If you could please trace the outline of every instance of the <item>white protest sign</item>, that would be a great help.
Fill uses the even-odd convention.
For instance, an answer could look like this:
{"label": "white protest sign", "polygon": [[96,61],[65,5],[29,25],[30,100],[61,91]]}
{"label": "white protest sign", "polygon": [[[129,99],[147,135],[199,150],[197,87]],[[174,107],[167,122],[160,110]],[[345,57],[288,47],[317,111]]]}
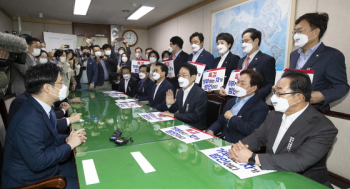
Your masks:
{"label": "white protest sign", "polygon": [[166,77],[175,77],[174,66],[174,64],[173,59],[169,59],[165,60],[162,60],[161,63],[166,64],[164,65],[168,66],[168,76]]}
{"label": "white protest sign", "polygon": [[229,157],[229,155],[228,150],[231,149],[231,146],[224,146],[226,147],[212,148],[214,149],[201,150],[201,152],[224,168],[237,176],[241,179],[244,179],[273,172],[275,172],[275,170],[261,170],[259,166],[254,165],[254,166],[244,163],[240,163]]}
{"label": "white protest sign", "polygon": [[207,65],[195,62],[188,62],[191,64],[197,67],[197,75],[195,83],[199,84],[201,79],[206,66]]}
{"label": "white protest sign", "polygon": [[154,112],[150,113],[143,113],[139,114],[141,118],[142,118],[150,122],[157,122],[162,121],[175,120],[175,118],[167,116],[164,116],[159,113],[161,112]]}
{"label": "white protest sign", "polygon": [[275,85],[277,84],[278,80],[280,80],[282,76],[285,71],[290,70],[299,71],[307,73],[310,78],[312,84],[314,75],[314,70],[309,70],[295,69],[291,69],[285,68],[287,69],[280,69],[276,70]]}
{"label": "white protest sign", "polygon": [[212,138],[216,137],[215,136],[199,130],[188,126],[182,125],[178,126],[172,127],[167,128],[159,129],[163,132],[185,143],[187,143],[186,144],[195,142]]}
{"label": "white protest sign", "polygon": [[123,100],[115,100],[116,103],[122,103],[135,102],[135,100],[133,99],[125,99]]}
{"label": "white protest sign", "polygon": [[127,102],[125,103],[116,103],[116,105],[122,109],[128,109],[133,108],[144,107],[139,104],[135,102]]}
{"label": "white protest sign", "polygon": [[139,66],[146,64],[145,65],[151,64],[150,63],[150,61],[148,60],[142,60],[136,59],[132,59],[131,72],[134,73],[138,73],[139,71]]}
{"label": "white protest sign", "polygon": [[239,77],[240,73],[243,70],[232,70],[231,74],[226,86],[225,90],[227,95],[234,96],[235,96],[235,94],[234,87]]}
{"label": "white protest sign", "polygon": [[127,95],[123,94],[117,94],[113,93],[108,95],[111,97],[116,98],[125,97],[129,97]]}
{"label": "white protest sign", "polygon": [[220,87],[222,87],[224,83],[224,82],[226,67],[222,67],[222,68],[207,70],[203,73],[203,76],[202,89],[206,91],[212,90],[212,91],[216,90],[220,90]]}

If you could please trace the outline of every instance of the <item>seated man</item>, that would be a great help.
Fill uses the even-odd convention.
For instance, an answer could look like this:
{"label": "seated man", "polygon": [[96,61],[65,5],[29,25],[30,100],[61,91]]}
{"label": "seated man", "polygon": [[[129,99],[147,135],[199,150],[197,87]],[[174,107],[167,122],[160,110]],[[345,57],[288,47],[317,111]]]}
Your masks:
{"label": "seated man", "polygon": [[145,65],[141,65],[139,68],[139,78],[142,79],[138,82],[136,95],[133,97],[140,101],[148,101],[149,99],[150,94],[151,96],[153,85],[154,87],[154,82],[149,78],[150,68],[150,67]]}
{"label": "seated man", "polygon": [[66,188],[79,188],[74,158],[70,161],[64,162],[70,155],[72,150],[86,140],[85,133],[83,129],[76,131],[72,131],[69,136],[65,135],[61,135],[57,133],[56,125],[57,121],[51,105],[62,97],[60,91],[65,91],[66,87],[62,82],[62,78],[59,74],[60,70],[58,66],[54,64],[41,64],[34,67],[29,67],[25,76],[25,86],[27,91],[31,94],[14,116],[7,131],[6,136],[4,159],[4,166],[2,172],[2,188],[15,187],[35,182],[58,175],[63,175],[67,180],[67,184]]}
{"label": "seated man", "polygon": [[131,71],[130,67],[126,66],[123,66],[122,69],[122,73],[123,77],[120,81],[119,88],[118,86],[118,91],[123,92],[127,95],[131,97],[134,97],[136,93],[137,89],[137,85],[138,83],[136,78],[132,77],[131,76]]}
{"label": "seated man", "polygon": [[252,70],[245,70],[241,72],[237,82],[235,86],[235,97],[227,101],[222,114],[219,119],[208,128],[207,132],[214,135],[222,132],[221,137],[227,141],[233,143],[235,143],[249,135],[263,123],[269,111],[267,104],[260,98],[256,95],[261,87],[263,83],[263,77],[259,73]]}
{"label": "seated man", "polygon": [[[179,90],[175,100],[173,91],[168,90],[166,94],[166,102],[169,112],[164,112],[161,114],[173,117],[194,127],[198,129],[203,130],[207,128],[206,122],[207,122],[206,116],[207,114],[207,104],[208,100],[206,92],[201,88],[197,85],[195,85],[195,82],[197,74],[197,68],[191,64],[185,63],[179,71],[178,80],[179,84],[182,89]],[[178,113],[174,113],[178,111]]]}
{"label": "seated man", "polygon": [[156,82],[157,83],[153,86],[151,95],[149,97],[149,106],[159,111],[165,111],[167,110],[166,103],[166,93],[169,89],[170,90],[174,91],[173,85],[166,79],[165,78],[168,74],[168,67],[162,63],[156,63],[156,66],[153,73],[153,78]]}
{"label": "seated man", "polygon": [[[252,165],[258,165],[264,170],[292,171],[300,174],[326,186],[331,187],[328,177],[328,172],[326,162],[328,153],[332,147],[333,143],[338,131],[331,121],[309,104],[312,90],[311,83],[309,76],[305,73],[297,71],[288,71],[283,74],[281,79],[277,82],[275,90],[271,100],[274,105],[275,111],[271,111],[262,125],[250,135],[237,143],[232,145],[232,149],[229,150],[230,157],[241,163],[248,163]],[[266,154],[256,154],[252,152],[259,150],[260,146],[266,146]]]}

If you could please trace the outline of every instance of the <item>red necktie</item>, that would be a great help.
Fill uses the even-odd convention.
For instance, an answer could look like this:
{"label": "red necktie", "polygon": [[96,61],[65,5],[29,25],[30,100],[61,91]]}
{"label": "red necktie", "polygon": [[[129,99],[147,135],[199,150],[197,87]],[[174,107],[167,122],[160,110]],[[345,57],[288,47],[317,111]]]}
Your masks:
{"label": "red necktie", "polygon": [[251,57],[247,56],[244,68],[243,70],[246,70],[249,64],[249,60],[250,58]]}

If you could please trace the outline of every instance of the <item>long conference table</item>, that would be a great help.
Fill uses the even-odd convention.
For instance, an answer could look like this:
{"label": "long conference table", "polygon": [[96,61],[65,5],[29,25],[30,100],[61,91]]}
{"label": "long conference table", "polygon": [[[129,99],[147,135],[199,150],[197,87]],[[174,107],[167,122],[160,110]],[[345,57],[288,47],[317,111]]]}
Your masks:
{"label": "long conference table", "polygon": [[[72,124],[72,129],[77,130],[83,128],[85,129],[87,139],[86,142],[77,147],[75,157],[79,183],[81,189],[89,189],[96,188],[100,189],[119,188],[219,188],[240,188],[244,189],[255,188],[326,188],[326,187],[305,177],[293,172],[283,172],[279,171],[245,179],[241,179],[235,175],[223,168],[203,154],[198,150],[202,150],[230,145],[231,144],[219,138],[214,138],[189,144],[186,144],[162,132],[158,129],[186,124],[178,120],[150,123],[139,117],[137,113],[143,113],[152,108],[140,102],[143,108],[121,109],[116,105],[115,100],[124,98],[113,98],[102,92],[104,91],[78,91],[70,94],[68,98],[80,97],[85,103],[71,103],[70,112],[82,113],[81,117],[84,121]],[[99,183],[87,185],[85,178],[82,161],[92,159],[98,176]],[[133,152],[140,152],[153,167],[156,171],[148,173],[144,172],[131,154]],[[108,139],[118,127],[123,131],[122,136],[126,138],[132,137],[133,141],[121,146]]]}

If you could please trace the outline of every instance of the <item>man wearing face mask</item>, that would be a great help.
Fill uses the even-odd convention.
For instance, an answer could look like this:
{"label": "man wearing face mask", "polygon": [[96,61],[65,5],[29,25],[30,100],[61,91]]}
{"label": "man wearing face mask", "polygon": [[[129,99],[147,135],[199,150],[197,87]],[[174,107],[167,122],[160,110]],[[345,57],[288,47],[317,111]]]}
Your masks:
{"label": "man wearing face mask", "polygon": [[72,131],[69,136],[57,134],[57,122],[54,111],[51,107],[54,102],[65,98],[65,92],[61,92],[68,88],[62,83],[62,79],[59,73],[61,69],[54,64],[41,64],[27,69],[25,80],[26,90],[31,94],[14,116],[7,130],[4,157],[4,166],[2,172],[2,188],[14,187],[32,183],[58,175],[62,175],[66,178],[67,182],[66,188],[79,188],[74,158],[68,159],[73,149],[86,140],[84,129],[76,131]]}
{"label": "man wearing face mask", "polygon": [[135,58],[141,60],[143,60],[142,53],[142,48],[141,47],[137,47],[136,49],[135,47]]}
{"label": "man wearing face mask", "polygon": [[123,77],[120,81],[120,82],[119,86],[118,91],[123,92],[127,95],[131,97],[134,97],[136,93],[137,89],[138,81],[137,79],[131,76],[131,71],[130,67],[126,66],[122,67],[122,73]]}
{"label": "man wearing face mask", "polygon": [[109,75],[111,72],[111,67],[113,63],[114,62],[110,63],[112,60],[108,61],[108,57],[102,55],[102,52],[99,45],[94,45],[93,48],[95,56],[95,57],[92,61],[93,65],[94,63],[97,65],[98,69],[98,75],[95,88],[99,90],[100,89],[110,89],[111,87],[111,85],[109,81]]}
{"label": "man wearing face mask", "polygon": [[168,77],[167,79],[172,83],[174,88],[176,89],[179,85],[177,76],[178,76],[180,68],[184,62],[187,62],[188,56],[188,54],[182,50],[184,41],[180,38],[181,37],[175,36],[170,39],[170,44],[168,48],[168,50],[171,54],[172,52],[172,57],[174,65],[174,67],[175,77]]}
{"label": "man wearing face mask", "polygon": [[187,62],[188,61],[190,61],[204,64],[206,65],[205,70],[213,69],[214,67],[214,57],[211,53],[207,51],[203,48],[204,42],[204,37],[202,33],[194,32],[190,37],[190,41],[193,53],[188,56]]}
{"label": "man wearing face mask", "polygon": [[[174,117],[179,120],[188,124],[198,129],[203,130],[207,128],[206,122],[207,122],[206,115],[207,117],[207,104],[208,100],[206,92],[202,88],[195,84],[197,73],[197,69],[193,64],[184,63],[182,67],[179,72],[178,79],[179,84],[182,89],[179,90],[175,100],[173,91],[168,90],[166,94],[166,102],[169,112],[164,112],[161,114],[168,116]],[[174,113],[178,111],[178,113]]]}
{"label": "man wearing face mask", "polygon": [[139,101],[148,101],[151,94],[154,83],[149,77],[150,69],[150,67],[145,65],[141,65],[139,68],[139,78],[142,79],[138,82],[136,95],[133,97]]}
{"label": "man wearing face mask", "polygon": [[168,74],[168,67],[162,63],[156,63],[156,66],[153,73],[153,78],[156,82],[152,89],[152,92],[149,98],[149,106],[159,111],[165,111],[167,110],[166,101],[166,94],[168,90],[174,91],[174,88],[172,84],[167,80],[165,78]]}
{"label": "man wearing face mask", "polygon": [[149,58],[149,53],[153,51],[153,48],[149,47],[150,48],[146,48],[145,52],[146,60],[150,59]]}
{"label": "man wearing face mask", "polygon": [[116,53],[115,49],[115,45],[118,41],[117,39],[119,38],[115,38],[112,44],[111,55],[112,59],[116,62],[117,62],[118,66],[120,64],[122,60],[121,57],[122,54],[125,53],[130,57],[131,53],[131,51],[126,39],[124,38],[123,44],[125,45],[126,49],[124,47],[120,47]]}
{"label": "man wearing face mask", "polygon": [[86,46],[82,47],[81,48],[81,49],[83,53],[79,61],[82,66],[81,65],[81,70],[79,74],[76,78],[77,84],[76,89],[78,90],[85,91],[91,89],[89,90],[94,90],[95,86],[96,81],[97,83],[98,73],[98,67],[91,57],[90,50],[90,48]]}
{"label": "man wearing face mask", "polygon": [[111,47],[112,49],[111,45],[107,44],[104,44],[102,47],[102,48],[104,52],[104,56],[102,60],[106,63],[104,64],[109,64],[110,70],[109,75],[112,72],[116,72],[117,70],[117,62],[112,59],[111,56]]}
{"label": "man wearing face mask", "polygon": [[9,93],[15,93],[17,97],[18,96],[25,91],[24,81],[25,77],[25,74],[28,68],[37,64],[37,60],[36,57],[40,55],[41,49],[40,40],[36,38],[30,37],[32,36],[28,36],[25,38],[28,46],[28,51],[26,54],[26,60],[25,64],[13,63],[13,66],[11,70],[11,75],[8,90]]}
{"label": "man wearing face mask", "polygon": [[[233,144],[229,152],[230,157],[241,163],[247,163],[251,165],[259,165],[262,170],[292,171],[302,175],[328,187],[331,187],[328,178],[328,172],[326,164],[328,154],[332,146],[338,131],[331,121],[309,104],[311,96],[311,82],[309,77],[306,73],[297,71],[286,71],[276,85],[271,100],[274,106],[275,110],[270,112],[263,124],[250,135],[237,143]],[[255,154],[254,152],[259,150],[261,146],[266,146],[266,153],[262,154]]]}
{"label": "man wearing face mask", "polygon": [[256,94],[262,86],[263,81],[263,77],[259,73],[252,70],[243,70],[240,74],[237,82],[234,87],[235,95],[236,97],[231,99],[227,101],[222,114],[219,119],[208,128],[207,132],[214,135],[219,133],[223,133],[220,137],[231,143],[235,143],[249,135],[262,124],[266,117],[269,111],[267,104],[260,98]]}
{"label": "man wearing face mask", "polygon": [[295,46],[300,48],[291,53],[290,58],[290,68],[295,69],[314,70],[314,75],[312,85],[312,91],[310,103],[313,106],[318,109],[330,110],[330,103],[340,99],[348,93],[349,89],[346,70],[345,59],[343,53],[336,49],[324,45],[320,40],[326,31],[329,18],[328,13],[307,13],[296,20],[295,27],[293,32],[294,36],[294,42]]}

